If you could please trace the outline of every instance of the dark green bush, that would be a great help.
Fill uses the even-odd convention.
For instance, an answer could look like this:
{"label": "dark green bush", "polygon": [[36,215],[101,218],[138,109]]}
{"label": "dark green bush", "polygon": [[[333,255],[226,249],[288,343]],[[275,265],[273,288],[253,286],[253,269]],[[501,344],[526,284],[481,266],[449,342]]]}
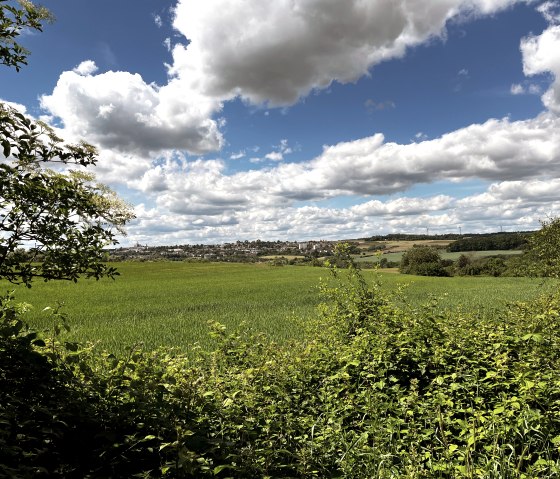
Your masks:
{"label": "dark green bush", "polygon": [[440,254],[436,248],[425,246],[416,246],[403,253],[400,265],[400,272],[404,274],[412,274],[424,276],[448,276],[449,274],[445,268],[445,264],[442,260]]}

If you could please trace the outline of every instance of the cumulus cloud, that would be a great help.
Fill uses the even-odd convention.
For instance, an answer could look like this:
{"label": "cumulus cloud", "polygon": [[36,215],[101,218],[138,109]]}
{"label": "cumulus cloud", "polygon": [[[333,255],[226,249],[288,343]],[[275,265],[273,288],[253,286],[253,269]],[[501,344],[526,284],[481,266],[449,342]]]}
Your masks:
{"label": "cumulus cloud", "polygon": [[242,208],[226,210],[209,215],[203,211],[175,212],[158,207],[150,209],[141,204],[136,211],[139,219],[130,230],[132,240],[149,238],[153,241],[153,230],[158,232],[157,241],[162,244],[182,242],[214,242],[261,238],[276,239],[329,239],[354,238],[393,232],[424,233],[427,227],[433,233],[443,233],[456,232],[460,226],[464,232],[475,231],[495,231],[499,228],[506,230],[535,229],[539,227],[539,219],[547,216],[552,208],[560,208],[560,180],[548,181],[533,180],[528,182],[510,181],[492,183],[485,192],[458,199],[443,194],[423,198],[407,196],[384,200],[371,200],[345,208],[313,206],[246,205]]}
{"label": "cumulus cloud", "polygon": [[140,75],[126,72],[108,72],[92,75],[96,68],[93,62],[87,61],[79,65],[75,71],[64,72],[60,77],[52,94],[42,96],[40,105],[52,115],[62,119],[67,137],[84,138],[104,148],[130,153],[148,155],[166,150],[184,150],[194,154],[200,154],[219,149],[223,141],[218,122],[210,117],[221,108],[221,103],[206,97],[173,81],[163,87],[145,83]]}
{"label": "cumulus cloud", "polygon": [[214,97],[229,98],[239,95],[255,104],[266,102],[275,106],[292,104],[312,90],[326,88],[334,81],[342,83],[352,82],[367,74],[373,66],[389,59],[403,56],[408,48],[422,43],[431,38],[444,36],[446,24],[450,19],[467,16],[491,14],[520,2],[513,0],[380,0],[367,2],[356,0],[341,2],[337,0],[281,0],[265,4],[258,0],[220,0],[212,2],[201,0],[179,0],[174,12],[174,27],[191,41],[188,46],[178,45],[173,50],[174,63],[169,72],[178,77],[198,77],[204,93]]}
{"label": "cumulus cloud", "polygon": [[274,161],[281,161],[284,159],[283,154],[282,152],[276,151],[275,152],[271,152],[265,155],[265,158]]}
{"label": "cumulus cloud", "polygon": [[235,160],[237,160],[245,157],[246,156],[246,152],[242,150],[240,152],[234,153],[230,155],[230,159]]}
{"label": "cumulus cloud", "polygon": [[523,58],[523,72],[528,76],[549,73],[553,74],[554,80],[550,88],[546,91],[542,97],[543,104],[550,110],[556,113],[560,113],[560,25],[555,25],[548,27],[541,35],[532,35],[522,40],[521,45],[521,50]]}
{"label": "cumulus cloud", "polygon": [[[433,216],[436,211],[453,211],[456,216],[466,216],[457,212],[466,206],[473,215],[478,208],[481,218],[508,206],[507,216],[512,216],[514,205],[519,211],[546,202],[558,202],[558,180],[549,180],[560,175],[560,118],[547,113],[532,120],[512,122],[508,119],[494,120],[460,129],[432,140],[408,144],[386,143],[380,134],[358,140],[325,147],[322,154],[309,162],[295,163],[286,162],[270,167],[229,174],[225,163],[219,160],[169,161],[145,173],[135,186],[154,199],[158,207],[173,214],[236,218],[240,225],[246,212],[299,210],[298,201],[321,202],[340,195],[364,197],[403,193],[419,183],[454,182],[476,179],[493,184],[483,196],[459,201],[447,195],[437,195],[428,199],[403,197],[388,201],[369,199],[347,210],[331,213],[319,207],[321,220],[332,224],[343,218],[375,217],[393,221],[402,217]],[[287,215],[276,213],[278,221],[286,221]]]}
{"label": "cumulus cloud", "polygon": [[[137,209],[138,219],[131,228],[131,240],[142,239],[151,232],[160,232],[158,242],[169,243],[178,238],[207,242],[258,237],[301,238],[365,236],[376,232],[407,231],[474,225],[479,230],[489,226],[493,218],[506,218],[511,224],[534,225],[553,208],[559,207],[560,147],[560,26],[554,25],[553,2],[546,2],[539,7],[551,25],[540,35],[530,35],[521,42],[524,73],[529,76],[551,73],[552,83],[541,99],[548,110],[530,120],[490,119],[429,140],[421,132],[410,144],[388,143],[380,132],[362,139],[325,146],[321,154],[307,162],[289,162],[286,156],[293,152],[286,139],[250,162],[272,161],[263,168],[231,173],[223,160],[188,160],[175,156],[179,150],[196,156],[220,149],[223,144],[220,115],[224,102],[240,97],[249,102],[274,106],[291,105],[314,90],[327,88],[332,82],[347,83],[371,73],[378,63],[404,55],[409,48],[435,38],[443,38],[449,21],[494,13],[525,0],[353,0],[280,0],[265,4],[258,0],[178,0],[172,25],[190,42],[171,46],[172,58],[167,85],[148,84],[137,74],[118,71],[98,72],[94,61],[88,60],[61,75],[52,94],[42,96],[42,107],[63,121],[66,138],[86,138],[102,148],[98,169],[102,179],[120,180],[147,196],[152,206],[140,205]],[[444,195],[422,198],[403,195],[416,185],[439,182],[458,182],[475,179],[491,184],[485,192],[459,199]],[[349,208],[324,207],[322,203],[342,194],[362,198]],[[542,93],[536,83],[512,84],[511,94]],[[367,101],[365,108],[395,108],[392,102]],[[235,160],[251,153],[249,149],[230,155]],[[465,68],[456,75],[463,79],[469,74]],[[390,199],[371,198],[392,194]]]}
{"label": "cumulus cloud", "polygon": [[560,174],[560,119],[551,114],[543,114],[535,119],[515,122],[506,119],[498,120],[494,119],[449,133],[432,140],[408,144],[386,143],[381,133],[358,140],[325,147],[323,153],[312,161],[305,163],[280,165],[275,171],[276,182],[272,189],[279,194],[302,200],[328,197],[339,194],[378,195],[405,191],[416,184],[445,180],[457,181],[476,178],[486,180],[534,178],[544,175]]}
{"label": "cumulus cloud", "polygon": [[90,60],[85,60],[73,69],[73,72],[77,73],[79,75],[85,76],[90,75],[96,72],[98,69],[94,61]]}
{"label": "cumulus cloud", "polygon": [[[357,0],[281,0],[266,5],[258,0],[179,0],[173,12],[173,27],[189,41],[172,47],[170,41],[165,44],[172,49],[173,62],[168,66],[169,80],[164,86],[147,83],[137,74],[119,71],[98,72],[93,60],[85,60],[73,70],[62,73],[53,92],[43,96],[41,102],[48,114],[61,120],[69,137],[85,137],[102,147],[125,153],[149,155],[171,150],[182,150],[192,154],[202,154],[220,149],[224,142],[217,117],[226,101],[241,97],[253,103],[268,103],[275,106],[292,104],[312,90],[326,88],[334,81],[346,83],[367,75],[376,64],[405,54],[407,48],[444,35],[447,21],[467,16],[491,14],[525,0],[379,0],[368,2]],[[159,25],[161,18],[156,15],[153,20]]]}
{"label": "cumulus cloud", "polygon": [[560,23],[560,4],[556,1],[546,1],[537,7],[537,11],[539,11],[550,24],[555,24]]}

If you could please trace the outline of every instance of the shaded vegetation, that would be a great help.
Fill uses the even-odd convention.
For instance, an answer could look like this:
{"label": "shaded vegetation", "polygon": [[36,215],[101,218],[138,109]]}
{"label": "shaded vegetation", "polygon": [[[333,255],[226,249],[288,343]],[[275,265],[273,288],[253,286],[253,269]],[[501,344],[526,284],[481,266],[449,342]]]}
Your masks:
{"label": "shaded vegetation", "polygon": [[415,246],[404,253],[403,253],[400,265],[400,272],[406,274],[413,274],[423,276],[448,276],[449,274],[445,268],[446,264],[444,263],[438,250],[435,248],[427,246]]}
{"label": "shaded vegetation", "polygon": [[492,250],[502,250],[521,249],[527,244],[529,233],[516,233],[495,233],[474,235],[458,239],[450,244],[447,249],[451,252],[481,251]]}

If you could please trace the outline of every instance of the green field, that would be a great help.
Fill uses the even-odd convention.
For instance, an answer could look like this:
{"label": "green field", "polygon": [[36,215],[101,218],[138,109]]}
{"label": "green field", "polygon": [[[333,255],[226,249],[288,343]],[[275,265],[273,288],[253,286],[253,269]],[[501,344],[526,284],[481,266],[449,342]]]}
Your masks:
{"label": "green field", "polygon": [[[497,255],[505,255],[503,256],[517,255],[521,254],[522,250],[488,250],[486,251],[456,252],[451,252],[443,251],[440,253],[442,260],[457,260],[462,254],[472,258],[478,258]],[[404,251],[399,252],[389,253],[379,255],[374,253],[369,253],[365,255],[358,255],[353,258],[357,262],[372,262],[377,263],[380,259],[385,258],[391,262],[400,262]]]}
{"label": "green field", "polygon": [[[84,280],[77,283],[63,282],[35,283],[31,289],[16,288],[16,300],[33,304],[29,317],[32,325],[41,329],[50,327],[53,319],[41,309],[62,302],[72,328],[70,335],[71,340],[99,342],[102,348],[115,352],[135,343],[143,343],[145,347],[172,346],[187,350],[197,341],[204,347],[209,347],[208,321],[215,320],[232,327],[244,321],[254,329],[268,333],[276,340],[281,341],[287,338],[296,338],[302,334],[301,322],[315,314],[320,299],[318,287],[320,278],[329,279],[328,269],[299,266],[276,267],[259,264],[203,263],[169,262],[143,263],[118,263],[121,275],[115,280]],[[385,288],[394,289],[400,284],[408,284],[404,294],[405,301],[413,306],[427,301],[433,295],[440,298],[440,308],[464,307],[473,310],[503,307],[507,301],[530,299],[543,290],[540,280],[525,278],[458,277],[448,278],[435,278],[379,273]],[[367,269],[363,274],[372,279],[376,273]],[[8,290],[12,286],[4,282],[3,289]]]}

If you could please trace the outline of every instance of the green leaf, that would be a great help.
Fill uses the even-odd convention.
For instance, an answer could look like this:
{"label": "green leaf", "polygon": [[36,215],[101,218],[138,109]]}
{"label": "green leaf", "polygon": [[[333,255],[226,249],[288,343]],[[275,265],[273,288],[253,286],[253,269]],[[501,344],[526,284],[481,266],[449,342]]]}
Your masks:
{"label": "green leaf", "polygon": [[65,345],[66,350],[73,352],[76,352],[79,348],[79,344],[74,342],[66,342]]}
{"label": "green leaf", "polygon": [[225,470],[232,467],[229,465],[219,465],[221,466],[216,466],[213,470],[213,474],[216,475],[217,475],[224,470]]}

